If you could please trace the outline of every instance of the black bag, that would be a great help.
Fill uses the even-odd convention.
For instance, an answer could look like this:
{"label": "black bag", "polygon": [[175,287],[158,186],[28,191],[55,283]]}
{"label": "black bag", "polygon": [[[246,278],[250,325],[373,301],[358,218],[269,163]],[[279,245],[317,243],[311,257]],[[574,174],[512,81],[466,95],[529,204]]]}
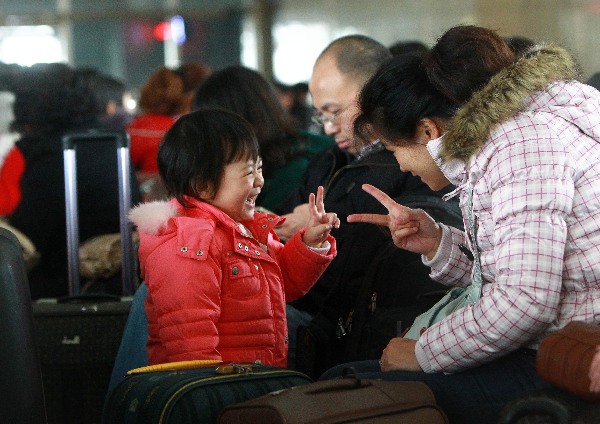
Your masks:
{"label": "black bag", "polygon": [[128,134],[91,131],[64,135],[63,142],[65,162],[65,181],[69,286],[69,297],[38,299],[33,305],[35,335],[41,362],[45,391],[48,420],[50,424],[98,422],[101,416],[102,408],[114,361],[131,304],[131,298],[103,293],[81,294],[78,249],[79,245],[76,164],[76,145],[88,143],[101,143],[103,147],[115,146],[119,173],[119,217],[121,225],[123,264],[119,285],[126,296],[133,292],[136,279],[131,236],[131,227],[126,217],[131,204],[129,145]]}
{"label": "black bag", "polygon": [[[332,366],[346,362],[368,359],[379,359],[383,350],[391,338],[399,336],[412,324],[414,318],[434,305],[446,293],[447,287],[431,280],[429,276],[430,269],[423,264],[420,255],[397,248],[387,233],[387,241],[380,245],[366,271],[358,282],[353,281],[351,275],[343,275],[338,286],[329,295],[321,312],[307,326],[298,328],[298,342],[296,354],[296,368],[315,379]],[[445,201],[438,197],[423,195],[407,195],[394,199],[399,203],[409,207],[423,209],[437,221],[460,228],[464,227],[457,200]],[[359,245],[361,236],[356,238]],[[357,287],[349,286],[357,283]]]}
{"label": "black bag", "polygon": [[178,369],[184,362],[147,367],[141,372],[135,370],[116,386],[110,395],[105,406],[102,423],[106,424],[201,423],[215,423],[219,413],[225,406],[257,397],[272,392],[312,382],[309,377],[297,371],[258,364],[227,364],[219,366],[214,365],[202,368]]}

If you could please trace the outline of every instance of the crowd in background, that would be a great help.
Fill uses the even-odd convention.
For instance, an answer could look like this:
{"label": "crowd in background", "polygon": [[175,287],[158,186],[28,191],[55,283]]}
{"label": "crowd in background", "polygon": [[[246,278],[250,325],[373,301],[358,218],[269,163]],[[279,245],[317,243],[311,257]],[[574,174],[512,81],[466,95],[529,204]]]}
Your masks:
{"label": "crowd in background", "polygon": [[[123,101],[129,90],[121,80],[94,70],[56,63],[21,66],[0,63],[0,216],[29,239],[40,256],[28,271],[32,299],[66,296],[68,285],[62,136],[79,131],[125,131],[130,137],[132,204],[161,205],[150,213],[165,218],[157,228],[138,217],[135,224],[144,226],[143,242],[165,249],[164,237],[187,237],[199,230],[180,217],[200,219],[188,210],[192,204],[210,224],[202,235],[227,227],[218,240],[234,241],[254,255],[257,264],[271,254],[278,266],[269,269],[267,282],[277,281],[272,297],[287,291],[294,302],[280,302],[264,316],[282,316],[287,329],[264,330],[275,342],[273,349],[256,350],[267,363],[294,368],[307,365],[296,336],[322,322],[336,346],[325,354],[315,377],[336,378],[349,360],[364,377],[427,382],[448,414],[462,421],[466,404],[473,420],[497,415],[502,406],[517,394],[548,387],[535,376],[535,348],[543,336],[575,319],[593,322],[599,314],[597,262],[580,243],[597,246],[594,208],[599,198],[592,189],[596,168],[585,161],[560,162],[566,155],[593,155],[600,141],[595,107],[600,105],[596,74],[585,84],[579,82],[571,57],[564,49],[542,46],[521,37],[502,38],[493,31],[462,25],[450,30],[431,48],[413,40],[386,47],[365,36],[347,36],[333,42],[317,58],[310,81],[289,85],[267,80],[257,71],[238,65],[215,69],[199,62],[155,69],[141,88],[137,111],[128,111]],[[426,330],[417,341],[394,337],[377,358],[352,356],[340,342],[352,329],[354,309],[342,307],[356,300],[370,263],[377,260],[384,246],[389,263],[402,265],[379,271],[378,277],[391,281],[404,273],[423,275],[423,287],[439,291],[452,284],[469,285],[475,261],[484,282],[481,301]],[[117,165],[113,147],[93,144],[77,152],[80,240],[119,231]],[[147,244],[142,246],[143,276],[147,277],[151,362],[194,359],[199,350],[177,351],[185,343],[173,335],[173,321],[162,327],[164,304],[172,308],[175,294],[166,297],[161,289],[181,257],[205,260],[210,247],[183,247],[155,273]],[[447,200],[447,207],[462,213],[464,228],[401,205],[405,196],[430,196]],[[220,301],[210,299],[210,316],[203,323],[217,340],[208,351],[211,359],[219,357],[218,334],[235,344],[239,334],[216,319],[228,303],[226,292]],[[250,163],[247,198],[220,186],[231,164]],[[182,154],[197,139],[199,144],[219,139],[225,154],[216,165],[198,153]],[[279,252],[293,251],[311,267],[311,287],[301,287],[291,275],[302,273]],[[216,282],[256,275],[259,265],[232,266],[232,276],[222,276],[218,264],[208,267]],[[477,389],[507,374],[515,378],[482,396]],[[230,198],[223,200],[218,193],[234,197],[251,216],[227,212]],[[229,360],[246,351],[236,344],[220,356]],[[225,249],[209,259],[216,263],[233,254]],[[551,194],[543,182],[561,173]],[[468,213],[476,214],[477,232],[470,233]],[[198,172],[218,167],[209,177]],[[467,391],[472,401],[460,403]],[[241,130],[230,129],[227,117]],[[542,277],[554,285],[539,284]],[[186,312],[176,319],[190,320]],[[574,99],[586,100],[583,108]]]}

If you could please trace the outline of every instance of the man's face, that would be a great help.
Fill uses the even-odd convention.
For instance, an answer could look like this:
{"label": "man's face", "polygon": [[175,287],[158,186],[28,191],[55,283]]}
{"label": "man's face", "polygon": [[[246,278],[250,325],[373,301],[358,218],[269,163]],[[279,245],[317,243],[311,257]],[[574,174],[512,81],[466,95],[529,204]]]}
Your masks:
{"label": "man's face", "polygon": [[324,132],[333,137],[340,148],[356,154],[356,149],[353,143],[353,124],[358,112],[356,101],[361,88],[359,83],[353,80],[350,76],[340,73],[332,57],[327,56],[320,59],[315,65],[309,84],[313,105],[317,113],[322,115]]}

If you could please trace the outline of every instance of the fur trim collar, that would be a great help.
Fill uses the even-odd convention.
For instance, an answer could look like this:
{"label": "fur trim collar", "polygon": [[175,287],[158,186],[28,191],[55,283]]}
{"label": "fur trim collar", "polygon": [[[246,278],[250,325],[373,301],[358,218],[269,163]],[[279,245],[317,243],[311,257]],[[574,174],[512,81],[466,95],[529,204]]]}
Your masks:
{"label": "fur trim collar", "polygon": [[170,218],[180,215],[179,214],[177,207],[172,203],[164,201],[154,201],[141,204],[133,208],[129,213],[129,218],[137,227],[139,231],[153,235],[158,234],[167,224]]}
{"label": "fur trim collar", "polygon": [[470,100],[458,110],[451,122],[443,138],[443,148],[441,154],[444,160],[455,158],[467,161],[484,145],[495,126],[521,111],[526,107],[528,98],[536,92],[544,90],[550,83],[561,80],[574,80],[578,75],[577,66],[569,53],[563,48],[553,45],[542,45],[531,50],[523,57],[494,76],[483,89],[473,94]]}

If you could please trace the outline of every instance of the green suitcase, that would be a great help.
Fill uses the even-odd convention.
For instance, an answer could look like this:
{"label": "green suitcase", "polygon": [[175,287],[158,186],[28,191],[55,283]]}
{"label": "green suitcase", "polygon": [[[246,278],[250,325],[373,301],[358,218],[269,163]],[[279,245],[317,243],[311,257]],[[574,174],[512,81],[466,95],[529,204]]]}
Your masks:
{"label": "green suitcase", "polygon": [[312,382],[308,376],[293,370],[258,364],[223,364],[218,366],[214,364],[198,368],[185,368],[190,365],[182,362],[151,367],[146,367],[130,372],[124,380],[119,383],[107,398],[104,408],[102,423],[107,424],[140,424],[215,423],[220,412],[225,406],[254,398],[275,391]]}

